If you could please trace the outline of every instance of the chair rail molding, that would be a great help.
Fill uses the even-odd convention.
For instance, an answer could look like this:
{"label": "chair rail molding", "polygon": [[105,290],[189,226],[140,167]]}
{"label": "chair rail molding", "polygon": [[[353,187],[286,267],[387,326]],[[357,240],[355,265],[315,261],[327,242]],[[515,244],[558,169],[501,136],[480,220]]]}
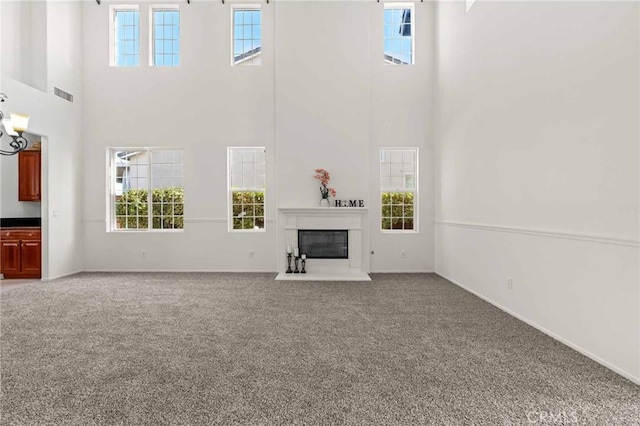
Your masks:
{"label": "chair rail molding", "polygon": [[443,220],[436,220],[435,224],[439,226],[476,229],[490,231],[529,235],[538,237],[562,239],[574,240],[605,244],[633,247],[637,248],[640,247],[640,240],[636,238],[631,238],[619,236],[560,231],[536,228],[494,225],[492,224],[483,224]]}

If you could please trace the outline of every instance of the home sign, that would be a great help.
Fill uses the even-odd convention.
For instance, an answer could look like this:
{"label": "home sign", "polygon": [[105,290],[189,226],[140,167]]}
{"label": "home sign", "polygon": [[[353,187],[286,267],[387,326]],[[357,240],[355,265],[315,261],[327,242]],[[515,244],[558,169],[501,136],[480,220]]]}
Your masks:
{"label": "home sign", "polygon": [[335,207],[365,207],[364,200],[335,200]]}

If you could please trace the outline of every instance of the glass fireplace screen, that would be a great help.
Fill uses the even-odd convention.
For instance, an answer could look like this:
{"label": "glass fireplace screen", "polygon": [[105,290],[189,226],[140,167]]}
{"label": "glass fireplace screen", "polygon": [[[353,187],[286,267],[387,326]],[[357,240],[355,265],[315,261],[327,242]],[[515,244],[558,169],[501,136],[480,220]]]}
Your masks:
{"label": "glass fireplace screen", "polygon": [[348,230],[298,230],[298,246],[301,254],[306,254],[307,258],[324,259],[348,259]]}

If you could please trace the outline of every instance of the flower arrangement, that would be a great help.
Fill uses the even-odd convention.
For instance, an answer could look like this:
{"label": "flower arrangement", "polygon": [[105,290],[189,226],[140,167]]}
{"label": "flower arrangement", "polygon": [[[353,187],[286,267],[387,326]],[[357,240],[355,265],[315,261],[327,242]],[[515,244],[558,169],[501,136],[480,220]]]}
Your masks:
{"label": "flower arrangement", "polygon": [[321,182],[320,191],[323,199],[328,199],[330,195],[335,197],[336,193],[335,189],[328,186],[330,179],[330,175],[328,171],[324,169],[320,168],[319,169],[315,169],[316,175],[313,177]]}

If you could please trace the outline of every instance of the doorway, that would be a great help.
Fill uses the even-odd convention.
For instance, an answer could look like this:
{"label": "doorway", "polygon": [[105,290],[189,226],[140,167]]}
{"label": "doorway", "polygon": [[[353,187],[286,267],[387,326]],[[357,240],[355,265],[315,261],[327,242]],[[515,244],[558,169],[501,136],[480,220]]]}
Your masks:
{"label": "doorway", "polygon": [[33,133],[25,133],[24,136],[29,142],[27,149],[15,155],[0,157],[0,271],[3,288],[11,288],[15,285],[38,281],[47,276],[48,252],[46,209],[47,191],[47,137]]}

